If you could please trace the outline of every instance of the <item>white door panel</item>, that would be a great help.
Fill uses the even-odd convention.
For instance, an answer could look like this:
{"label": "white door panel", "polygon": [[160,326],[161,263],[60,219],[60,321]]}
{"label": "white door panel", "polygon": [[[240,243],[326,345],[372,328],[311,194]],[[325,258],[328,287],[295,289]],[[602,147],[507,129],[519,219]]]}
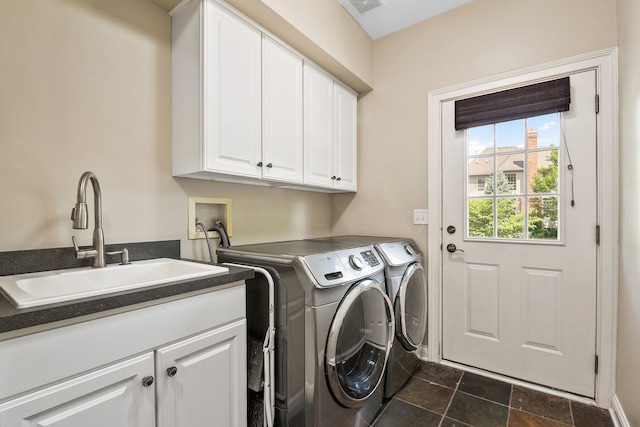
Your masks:
{"label": "white door panel", "polygon": [[[469,162],[465,131],[454,131],[454,101],[443,104],[442,178],[443,198],[443,358],[482,369],[590,397],[594,397],[596,332],[596,228],[597,222],[596,165],[595,70],[571,75],[571,110],[558,116],[567,146],[555,146],[558,150],[559,204],[557,224],[558,239],[543,240],[488,238],[470,237],[466,214],[471,173],[467,171]],[[531,212],[524,203],[519,203],[524,225]],[[453,243],[459,251],[450,254],[445,247]],[[446,230],[450,224],[457,230],[451,235]],[[524,191],[522,184],[514,184],[515,191]],[[548,151],[536,158],[545,160]],[[529,199],[537,198],[527,193]],[[525,200],[525,196],[513,198]]]}

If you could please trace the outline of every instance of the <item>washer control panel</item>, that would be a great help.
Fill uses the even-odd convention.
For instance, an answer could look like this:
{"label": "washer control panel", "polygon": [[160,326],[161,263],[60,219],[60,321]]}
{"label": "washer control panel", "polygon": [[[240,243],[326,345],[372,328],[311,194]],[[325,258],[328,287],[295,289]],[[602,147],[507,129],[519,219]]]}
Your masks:
{"label": "washer control panel", "polygon": [[384,266],[379,257],[371,245],[363,247],[337,251],[325,254],[313,255],[303,257],[304,262],[317,282],[317,287],[331,287],[365,278],[373,275],[382,270]]}
{"label": "washer control panel", "polygon": [[361,252],[361,255],[366,262],[370,265],[372,266],[376,266],[381,263],[380,262],[376,254],[373,250],[368,250]]}

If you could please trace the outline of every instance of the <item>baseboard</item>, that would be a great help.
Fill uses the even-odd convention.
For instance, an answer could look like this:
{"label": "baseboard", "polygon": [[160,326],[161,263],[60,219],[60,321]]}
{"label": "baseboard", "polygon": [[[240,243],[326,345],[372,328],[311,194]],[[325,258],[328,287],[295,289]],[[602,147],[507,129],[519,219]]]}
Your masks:
{"label": "baseboard", "polygon": [[612,414],[612,418],[617,427],[632,427],[627,419],[620,402],[616,394],[612,398],[610,411]]}
{"label": "baseboard", "polygon": [[424,345],[420,345],[417,350],[417,357],[424,361],[429,361],[429,350],[428,346]]}

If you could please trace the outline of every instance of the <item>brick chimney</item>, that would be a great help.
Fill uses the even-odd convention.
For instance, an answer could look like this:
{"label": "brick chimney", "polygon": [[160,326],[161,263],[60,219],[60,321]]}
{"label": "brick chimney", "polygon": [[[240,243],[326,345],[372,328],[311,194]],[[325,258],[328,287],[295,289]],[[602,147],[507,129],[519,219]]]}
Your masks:
{"label": "brick chimney", "polygon": [[[532,186],[534,178],[537,173],[538,167],[538,152],[528,153],[527,166],[528,170],[527,175],[527,179],[529,192],[532,192]],[[533,128],[529,128],[527,131],[527,145],[528,149],[534,149],[538,147],[537,143],[538,141],[538,132]]]}

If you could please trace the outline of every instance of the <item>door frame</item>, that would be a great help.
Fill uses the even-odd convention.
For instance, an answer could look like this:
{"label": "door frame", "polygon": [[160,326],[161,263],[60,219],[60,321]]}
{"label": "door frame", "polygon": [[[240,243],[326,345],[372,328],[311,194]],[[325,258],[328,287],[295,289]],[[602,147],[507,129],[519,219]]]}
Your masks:
{"label": "door frame", "polygon": [[596,376],[595,401],[599,407],[610,408],[615,389],[616,334],[617,327],[619,194],[618,97],[617,48],[610,48],[481,79],[429,92],[428,97],[428,204],[430,211],[427,259],[427,278],[429,285],[429,310],[427,347],[420,348],[420,357],[437,362],[442,362],[442,264],[443,260],[442,243],[443,239],[442,204],[442,104],[449,101],[483,94],[590,69],[597,70],[597,91],[600,109],[596,117],[597,123],[596,146],[597,150],[598,222],[601,232],[597,255],[596,352],[598,356],[598,372]]}

